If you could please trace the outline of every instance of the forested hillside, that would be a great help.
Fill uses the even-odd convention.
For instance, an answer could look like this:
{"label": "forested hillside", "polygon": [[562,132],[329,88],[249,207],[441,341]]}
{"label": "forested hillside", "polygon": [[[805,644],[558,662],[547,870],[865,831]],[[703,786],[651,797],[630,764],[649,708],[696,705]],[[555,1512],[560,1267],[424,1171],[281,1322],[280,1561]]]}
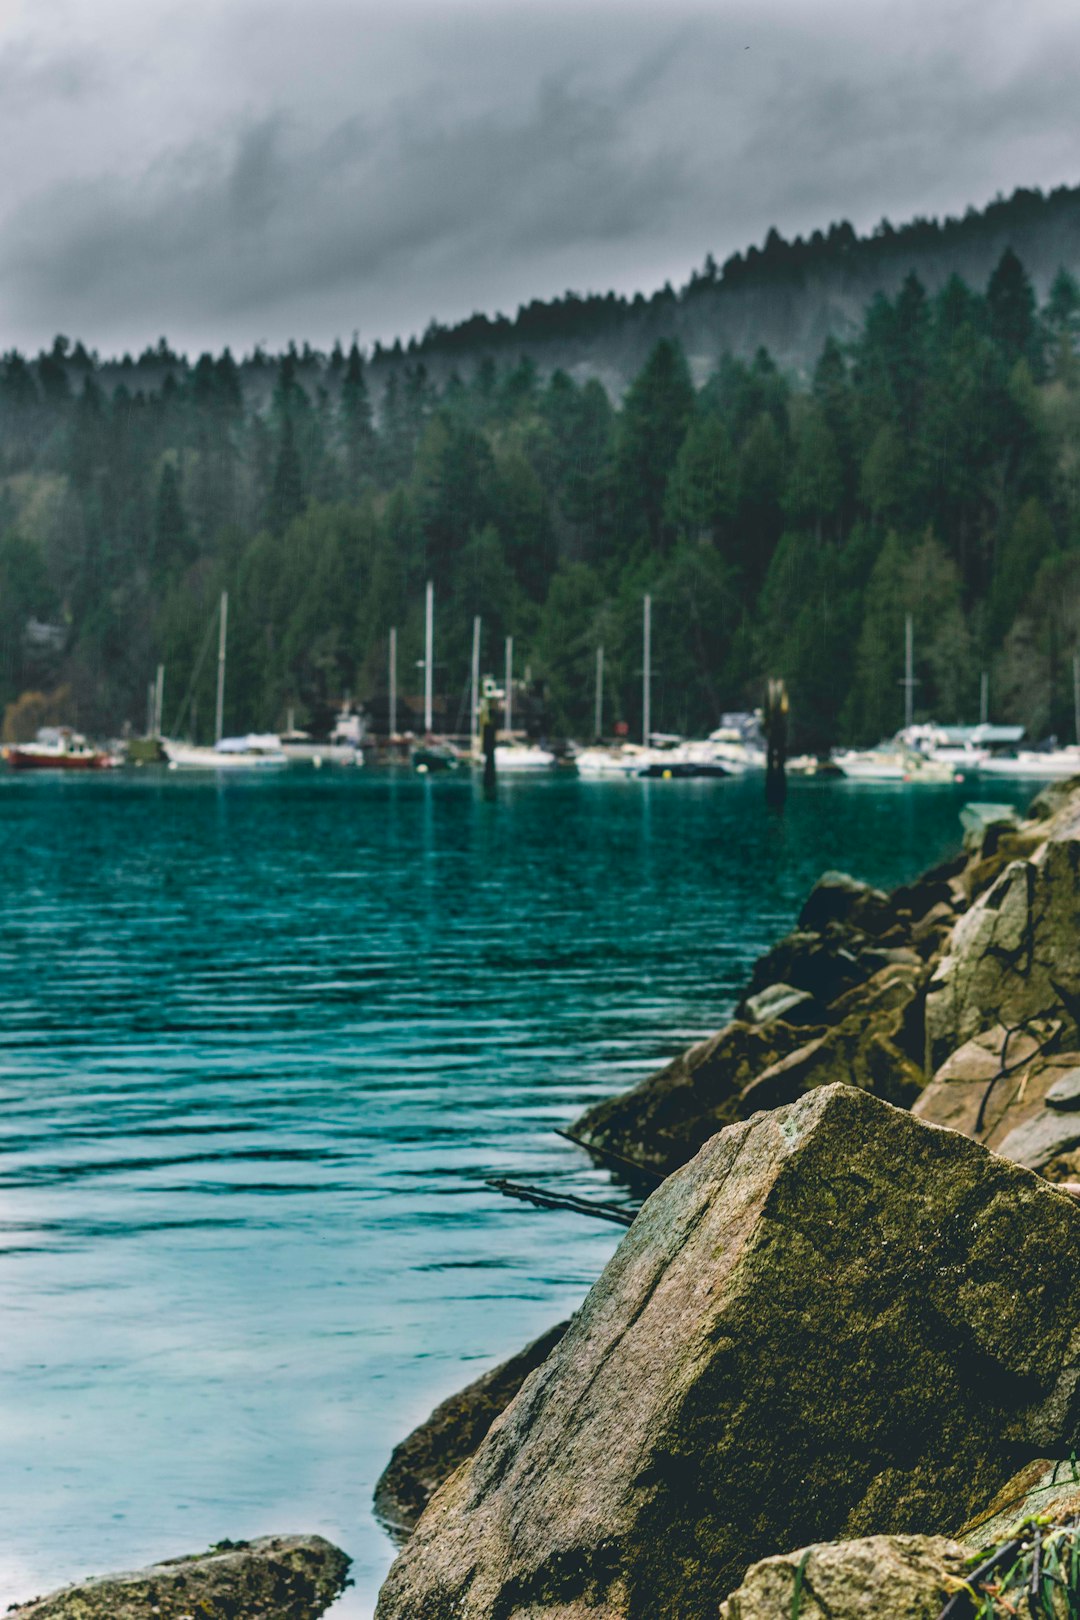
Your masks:
{"label": "forested hillside", "polygon": [[[485,669],[501,668],[503,636],[514,634],[517,668],[546,683],[550,729],[586,736],[591,730],[595,646],[604,644],[608,675],[605,723],[640,723],[640,596],[654,595],[654,725],[688,732],[710,726],[722,710],[757,701],[765,675],[788,679],[800,744],[876,738],[900,723],[903,614],[914,613],[919,711],[947,721],[977,717],[980,671],[990,670],[993,715],[1072,736],[1072,655],[1080,646],[1080,294],[1070,273],[1059,272],[1041,308],[1020,260],[1007,250],[983,287],[951,277],[932,295],[910,274],[894,298],[876,296],[851,344],[828,340],[805,380],[791,380],[762,348],[750,361],[720,354],[700,389],[677,341],[660,338],[618,404],[595,378],[583,382],[500,351],[434,382],[421,355],[402,363],[373,409],[370,368],[360,350],[256,356],[242,376],[229,352],[188,363],[161,347],[109,368],[62,338],[34,360],[8,353],[0,368],[0,699],[8,706],[29,690],[53,693],[52,712],[99,731],[143,722],[147,680],[165,662],[167,728],[181,706],[222,587],[231,598],[227,728],[281,727],[291,706],[299,721],[347,693],[385,704],[388,629],[398,627],[403,690],[417,689],[425,579],[435,580],[440,713],[453,726],[466,682],[473,614],[483,616]],[[212,723],[212,658],[195,684],[198,731]]]}

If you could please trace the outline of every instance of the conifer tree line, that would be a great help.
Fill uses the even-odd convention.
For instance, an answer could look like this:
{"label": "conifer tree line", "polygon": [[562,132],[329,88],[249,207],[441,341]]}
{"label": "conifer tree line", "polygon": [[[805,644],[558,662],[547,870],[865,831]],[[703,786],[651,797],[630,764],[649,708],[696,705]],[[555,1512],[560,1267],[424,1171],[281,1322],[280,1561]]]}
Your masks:
{"label": "conifer tree line", "polygon": [[165,663],[167,731],[184,696],[198,736],[212,724],[213,658],[200,657],[221,589],[230,591],[227,729],[272,729],[321,716],[347,693],[386,709],[388,630],[397,626],[402,694],[418,692],[425,580],[435,581],[440,726],[462,729],[474,614],[483,618],[483,668],[500,670],[504,636],[514,635],[516,667],[544,684],[548,732],[591,736],[596,646],[605,648],[605,727],[641,725],[641,595],[653,595],[653,725],[690,734],[712,727],[724,710],[758,703],[766,676],[788,681],[798,746],[821,749],[838,740],[874,742],[900,725],[904,614],[915,617],[917,711],[946,722],[977,718],[981,672],[989,671],[993,717],[1024,722],[1032,735],[1072,736],[1072,661],[1080,646],[1080,287],[1063,269],[1041,309],[1017,254],[1007,250],[981,291],[954,276],[930,296],[912,273],[894,298],[876,297],[853,344],[827,341],[810,376],[785,377],[762,348],[750,361],[723,355],[699,388],[676,341],[661,339],[619,403],[596,381],[485,357],[435,386],[419,358],[391,371],[378,400],[358,344],[322,357],[305,348],[238,366],[228,351],[188,363],[162,343],[138,360],[108,367],[62,337],[32,360],[11,351],[0,364],[0,703],[62,687],[71,718],[88,730],[142,729],[147,681]]}

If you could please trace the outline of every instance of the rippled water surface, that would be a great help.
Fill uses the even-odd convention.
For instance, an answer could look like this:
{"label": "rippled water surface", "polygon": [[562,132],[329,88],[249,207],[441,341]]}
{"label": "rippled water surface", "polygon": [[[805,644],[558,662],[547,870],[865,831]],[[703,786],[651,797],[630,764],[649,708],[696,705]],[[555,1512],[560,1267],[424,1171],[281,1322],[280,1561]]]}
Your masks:
{"label": "rippled water surface", "polygon": [[0,780],[4,883],[0,895],[0,1444],[0,1607],[66,1580],[271,1530],[319,1530],[354,1555],[356,1584],[334,1615],[367,1617],[392,1551],[370,1515],[371,1488],[394,1443],[443,1396],[574,1308],[615,1247],[618,1227],[511,1203],[484,1184],[500,1173],[589,1196],[622,1196],[555,1129],[723,1021],[752,960],[791,921],[816,874],[836,864],[884,885],[902,880],[954,847],[966,788],[903,790],[795,783],[782,816],[765,814],[759,782],[592,783],[560,778],[504,784],[490,803],[471,779],[298,770],[269,780],[214,782],[147,772],[128,777]]}

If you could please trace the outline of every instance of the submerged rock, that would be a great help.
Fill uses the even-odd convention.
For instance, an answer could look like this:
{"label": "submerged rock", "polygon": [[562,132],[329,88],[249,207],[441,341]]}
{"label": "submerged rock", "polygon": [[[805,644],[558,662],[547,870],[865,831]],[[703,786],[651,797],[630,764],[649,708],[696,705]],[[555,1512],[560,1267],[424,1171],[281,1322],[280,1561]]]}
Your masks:
{"label": "submerged rock", "polygon": [[620,1620],[627,1615],[669,1620],[713,1613],[753,1559],[814,1540],[959,1529],[1015,1472],[1017,1453],[1044,1456],[1072,1443],[1080,1405],[1075,1370],[1080,1349],[1080,1210],[1052,1187],[954,1132],[938,1130],[849,1086],[833,1086],[724,1131],[651,1196],[562,1340],[524,1385],[473,1456],[436,1493],[380,1594],[377,1620]]}
{"label": "submerged rock", "polygon": [[7,1611],[12,1620],[317,1620],[346,1587],[350,1558],[319,1536],[279,1536],[234,1543],[224,1541],[204,1554],[169,1560],[138,1571],[95,1578]]}
{"label": "submerged rock", "polygon": [[492,1369],[438,1405],[429,1417],[396,1447],[374,1490],[375,1514],[398,1544],[406,1540],[437,1487],[474,1452],[493,1422],[517,1393],[526,1376],[544,1361],[569,1326],[564,1321],[528,1345],[524,1350]]}
{"label": "submerged rock", "polygon": [[794,1614],[801,1620],[937,1620],[944,1606],[966,1572],[966,1552],[956,1541],[931,1536],[877,1536],[816,1546],[762,1560],[748,1570],[739,1588],[720,1606],[720,1620],[790,1620]]}

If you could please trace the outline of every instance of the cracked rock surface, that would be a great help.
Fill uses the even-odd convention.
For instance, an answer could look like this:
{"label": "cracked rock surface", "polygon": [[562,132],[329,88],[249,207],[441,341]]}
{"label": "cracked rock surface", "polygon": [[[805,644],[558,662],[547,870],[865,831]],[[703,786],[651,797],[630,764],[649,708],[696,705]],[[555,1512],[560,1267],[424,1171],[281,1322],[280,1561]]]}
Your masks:
{"label": "cracked rock surface", "polygon": [[955,1132],[937,1129],[850,1086],[838,1084],[724,1131],[651,1196],[560,1343],[528,1379],[472,1457],[437,1491],[381,1591],[377,1620],[671,1620],[714,1613],[754,1558],[839,1537],[955,1532],[1006,1484],[1023,1458],[1059,1455],[1078,1425],[1080,1345],[1080,1209],[1051,1186]]}

